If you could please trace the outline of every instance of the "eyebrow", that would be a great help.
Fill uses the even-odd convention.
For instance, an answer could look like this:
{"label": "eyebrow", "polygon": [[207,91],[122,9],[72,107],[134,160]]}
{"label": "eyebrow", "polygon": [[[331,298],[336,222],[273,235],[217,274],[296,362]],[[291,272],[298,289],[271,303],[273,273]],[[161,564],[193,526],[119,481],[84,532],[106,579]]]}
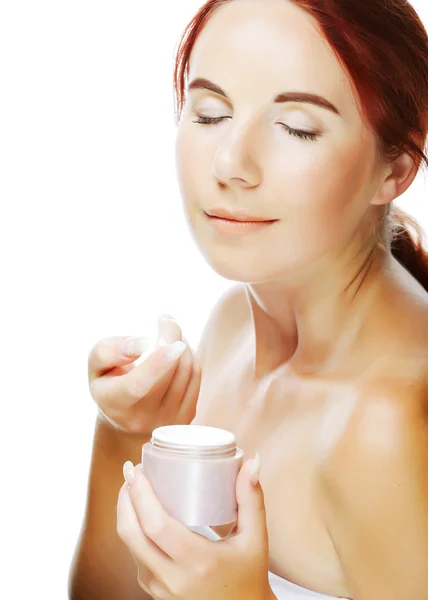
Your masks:
{"label": "eyebrow", "polygon": [[[293,91],[282,93],[272,98],[272,103],[284,103],[289,102],[308,103],[328,110],[339,116],[342,116],[339,110],[329,101],[325,98],[319,95],[305,92]],[[188,85],[188,91],[199,89],[205,89],[224,97],[230,101],[223,89],[214,83],[204,78],[196,78]]]}

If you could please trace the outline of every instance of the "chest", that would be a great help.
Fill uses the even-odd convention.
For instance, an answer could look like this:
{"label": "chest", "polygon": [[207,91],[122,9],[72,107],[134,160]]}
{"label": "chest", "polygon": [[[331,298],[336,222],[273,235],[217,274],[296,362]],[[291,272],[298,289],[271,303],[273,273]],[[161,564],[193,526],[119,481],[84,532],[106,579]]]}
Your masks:
{"label": "chest", "polygon": [[[352,412],[352,397],[347,398],[345,387],[321,382],[305,381],[285,375],[278,374],[256,385],[247,379],[245,363],[238,357],[228,356],[217,368],[206,371],[203,375],[195,423],[224,428],[234,433],[239,447],[244,451],[244,461],[259,451],[261,459],[260,481],[264,492],[269,538],[270,571],[315,590],[324,582],[326,591],[341,591],[343,577],[335,550],[323,523],[322,500],[319,487],[319,474],[321,466]],[[221,528],[214,528],[220,535],[224,533]]]}

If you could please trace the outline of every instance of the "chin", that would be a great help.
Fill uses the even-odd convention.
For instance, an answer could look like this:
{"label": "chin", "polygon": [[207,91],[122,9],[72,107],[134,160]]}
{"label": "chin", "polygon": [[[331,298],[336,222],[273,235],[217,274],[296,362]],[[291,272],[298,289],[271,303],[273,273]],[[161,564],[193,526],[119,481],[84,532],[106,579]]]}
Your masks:
{"label": "chin", "polygon": [[273,237],[257,238],[257,236],[241,237],[218,237],[212,236],[203,217],[197,211],[189,210],[185,212],[190,233],[197,247],[207,264],[220,276],[228,280],[240,283],[258,283],[281,280],[289,274],[298,272],[302,266],[301,262],[302,255],[295,251],[287,252],[287,247],[282,247],[282,256],[278,252],[278,238],[283,238],[277,234]]}
{"label": "chin", "polygon": [[221,252],[209,249],[197,241],[198,247],[204,259],[211,268],[220,276],[224,279],[240,283],[261,283],[267,281],[276,279],[284,275],[284,265],[280,268],[272,263],[269,255],[265,254],[263,258],[259,257],[255,260],[237,250],[235,254],[230,248],[227,252]]}

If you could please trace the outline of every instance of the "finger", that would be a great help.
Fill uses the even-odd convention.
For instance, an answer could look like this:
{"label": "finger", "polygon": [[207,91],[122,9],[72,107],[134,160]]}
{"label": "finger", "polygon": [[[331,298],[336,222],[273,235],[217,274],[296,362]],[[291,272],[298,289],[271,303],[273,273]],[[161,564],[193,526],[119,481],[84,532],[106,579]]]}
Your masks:
{"label": "finger", "polygon": [[[130,495],[130,488],[125,482],[119,492],[117,507],[117,532],[120,538],[125,542],[132,554],[138,566],[141,567],[143,573],[147,574],[147,570],[153,574],[154,578],[162,582],[173,576],[174,566],[173,561],[150,539],[145,535],[135,511]],[[149,581],[145,585],[149,588]]]}
{"label": "finger", "polygon": [[180,326],[174,318],[166,314],[162,314],[158,319],[158,325],[159,337],[161,336],[165,343],[169,344],[182,339],[182,331]]}
{"label": "finger", "polygon": [[200,391],[202,372],[200,364],[195,352],[192,349],[193,357],[193,372],[188,386],[181,402],[177,417],[177,424],[187,424],[191,422],[196,415],[196,409]]}
{"label": "finger", "polygon": [[193,534],[187,527],[168,515],[156,496],[150,483],[143,473],[141,465],[134,467],[135,483],[130,486],[130,497],[137,517],[146,536],[150,539],[179,566],[186,565],[194,565],[209,548],[209,540]]}
{"label": "finger", "polygon": [[150,348],[152,343],[150,338],[142,336],[137,338],[122,336],[111,336],[103,339],[96,343],[91,349],[88,356],[88,378],[90,383],[94,379],[102,376],[102,375],[115,367],[130,363]]}
{"label": "finger", "polygon": [[194,372],[195,353],[190,347],[188,340],[182,335],[182,331],[176,320],[170,314],[164,313],[158,318],[158,324],[159,334],[167,343],[171,343],[178,339],[182,340],[186,343],[187,347],[181,357],[179,365],[169,385],[162,391],[161,396],[162,400],[158,410],[170,414],[176,414],[181,412],[180,424],[184,416],[184,423],[190,422],[194,415],[194,407],[190,406],[190,402],[187,399],[185,411],[179,410],[185,397],[188,398],[186,392],[192,380]]}
{"label": "finger", "polygon": [[[238,474],[236,486],[236,495],[238,506],[237,533],[234,537],[237,543],[242,543],[247,546],[257,548],[264,551],[267,544],[268,535],[267,531],[265,506],[263,490],[259,482],[254,485],[251,481],[252,472],[255,460],[245,462]],[[257,461],[259,466],[259,456],[257,456]]]}
{"label": "finger", "polygon": [[188,346],[187,346],[181,357],[179,365],[170,384],[162,396],[160,408],[168,412],[176,413],[178,410],[185,394],[193,373],[193,358],[192,349]]}
{"label": "finger", "polygon": [[[150,349],[151,353],[159,348],[169,344],[172,344],[177,341],[183,341],[181,329],[171,315],[163,314],[158,317],[157,329],[158,328],[157,338]],[[134,366],[138,366],[147,358],[142,356],[133,362]]]}
{"label": "finger", "polygon": [[187,346],[180,359],[179,364],[169,385],[163,386],[158,392],[161,399],[161,403],[159,410],[163,409],[167,412],[176,412],[179,406],[187,388],[193,372],[193,358],[192,351],[187,340],[183,337],[181,328],[174,318],[166,312],[158,317],[158,327],[159,335],[156,344],[160,346],[173,343],[178,340],[183,341]]}
{"label": "finger", "polygon": [[177,340],[183,340],[189,347],[190,344],[187,338],[183,336],[181,327],[173,317],[166,313],[164,313],[158,317],[158,337],[156,341],[157,345],[160,341],[161,336],[165,343],[172,343]]}
{"label": "finger", "polygon": [[106,406],[116,406],[119,397],[122,407],[131,406],[149,394],[161,391],[168,388],[173,378],[181,356],[186,347],[183,342],[179,341],[171,346],[160,347],[151,354],[137,367],[133,369],[128,373],[119,377],[102,377],[93,381],[93,394]]}

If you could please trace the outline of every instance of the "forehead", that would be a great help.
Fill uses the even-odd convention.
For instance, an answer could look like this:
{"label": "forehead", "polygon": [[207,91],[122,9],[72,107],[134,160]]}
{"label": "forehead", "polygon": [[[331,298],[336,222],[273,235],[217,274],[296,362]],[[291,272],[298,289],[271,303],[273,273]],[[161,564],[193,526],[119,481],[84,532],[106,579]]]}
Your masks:
{"label": "forehead", "polygon": [[357,106],[351,84],[344,69],[320,31],[315,20],[307,13],[288,0],[233,0],[218,9],[210,18],[196,41],[189,63],[189,80],[198,77],[205,77],[217,83],[227,92],[233,101],[234,93],[238,102],[243,98],[263,102],[280,92],[295,90],[307,91],[323,95],[338,106],[345,118],[351,119],[356,118]]}

